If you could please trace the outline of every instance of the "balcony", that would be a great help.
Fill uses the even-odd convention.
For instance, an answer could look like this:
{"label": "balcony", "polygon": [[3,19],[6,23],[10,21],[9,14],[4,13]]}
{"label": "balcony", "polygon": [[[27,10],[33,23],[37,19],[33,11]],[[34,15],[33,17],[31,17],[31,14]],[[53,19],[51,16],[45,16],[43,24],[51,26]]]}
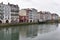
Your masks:
{"label": "balcony", "polygon": [[19,9],[17,8],[11,8],[11,12],[19,12]]}
{"label": "balcony", "polygon": [[19,14],[11,14],[11,16],[19,16]]}
{"label": "balcony", "polygon": [[11,10],[11,12],[19,12],[19,10]]}
{"label": "balcony", "polygon": [[3,9],[0,9],[0,14],[3,13]]}
{"label": "balcony", "polygon": [[1,12],[0,10],[0,14],[3,14],[2,10]]}
{"label": "balcony", "polygon": [[3,19],[5,17],[2,15],[0,15],[0,19]]}

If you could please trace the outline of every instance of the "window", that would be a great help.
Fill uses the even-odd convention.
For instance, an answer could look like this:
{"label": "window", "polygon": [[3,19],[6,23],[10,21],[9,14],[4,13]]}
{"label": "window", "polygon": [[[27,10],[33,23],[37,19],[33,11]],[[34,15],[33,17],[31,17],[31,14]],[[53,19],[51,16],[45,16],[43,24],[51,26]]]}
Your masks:
{"label": "window", "polygon": [[1,4],[0,6],[1,8]]}

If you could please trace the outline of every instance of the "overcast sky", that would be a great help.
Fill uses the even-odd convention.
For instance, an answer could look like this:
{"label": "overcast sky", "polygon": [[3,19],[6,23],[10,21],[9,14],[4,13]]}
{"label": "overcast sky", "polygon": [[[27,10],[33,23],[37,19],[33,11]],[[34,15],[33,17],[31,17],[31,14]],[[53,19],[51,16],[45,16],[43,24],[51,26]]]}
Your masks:
{"label": "overcast sky", "polygon": [[0,2],[4,2],[2,3],[7,4],[9,2],[13,4],[18,4],[20,8],[20,9],[27,8],[36,8],[37,10],[44,11],[49,11],[53,13],[56,13],[60,15],[60,0],[0,0]]}

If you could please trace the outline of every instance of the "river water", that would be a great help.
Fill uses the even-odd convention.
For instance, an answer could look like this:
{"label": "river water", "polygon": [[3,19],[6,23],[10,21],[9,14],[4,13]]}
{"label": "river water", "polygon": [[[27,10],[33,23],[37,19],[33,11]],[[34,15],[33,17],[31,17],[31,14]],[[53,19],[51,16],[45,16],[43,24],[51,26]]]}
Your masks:
{"label": "river water", "polygon": [[0,40],[60,40],[60,24],[41,24],[39,25],[35,25],[23,26],[11,27],[7,28],[9,27],[5,28],[0,28]]}

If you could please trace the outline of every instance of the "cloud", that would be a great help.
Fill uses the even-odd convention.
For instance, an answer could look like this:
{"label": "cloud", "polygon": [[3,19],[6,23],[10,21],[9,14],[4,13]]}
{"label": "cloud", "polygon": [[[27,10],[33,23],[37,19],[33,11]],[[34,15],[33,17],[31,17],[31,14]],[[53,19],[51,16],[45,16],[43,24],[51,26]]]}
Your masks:
{"label": "cloud", "polygon": [[46,11],[55,12],[60,15],[59,12],[60,14],[60,0],[1,0],[0,2],[4,1],[2,2],[7,3],[9,2],[14,4],[18,4],[20,8],[20,9],[25,8],[37,8],[35,9]]}

